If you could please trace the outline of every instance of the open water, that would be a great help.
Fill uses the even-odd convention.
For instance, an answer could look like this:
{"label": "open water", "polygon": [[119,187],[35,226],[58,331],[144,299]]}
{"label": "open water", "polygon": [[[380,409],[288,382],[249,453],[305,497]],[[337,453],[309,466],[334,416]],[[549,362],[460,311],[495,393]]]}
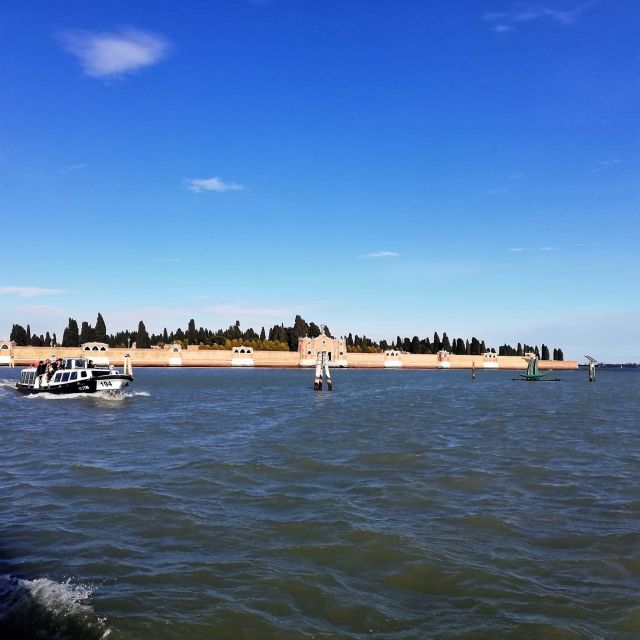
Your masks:
{"label": "open water", "polygon": [[0,638],[81,639],[355,639],[462,638],[637,639],[640,635],[640,371],[600,370],[596,384],[588,384],[586,371],[559,373],[559,383],[512,383],[512,372],[480,371],[474,383],[468,371],[333,371],[335,391],[313,392],[311,370],[138,369],[132,389],[123,398],[17,396],[11,387],[19,370],[0,373]]}

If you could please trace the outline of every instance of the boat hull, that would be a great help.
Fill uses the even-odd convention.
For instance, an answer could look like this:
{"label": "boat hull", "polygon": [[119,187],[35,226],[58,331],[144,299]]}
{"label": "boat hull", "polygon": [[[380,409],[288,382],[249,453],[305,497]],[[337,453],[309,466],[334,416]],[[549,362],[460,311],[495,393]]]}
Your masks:
{"label": "boat hull", "polygon": [[17,383],[16,388],[17,392],[24,395],[32,395],[42,393],[48,393],[56,395],[79,394],[89,394],[99,392],[117,392],[122,390],[133,380],[133,376],[122,374],[115,374],[108,376],[78,380],[37,388],[32,385],[28,385]]}

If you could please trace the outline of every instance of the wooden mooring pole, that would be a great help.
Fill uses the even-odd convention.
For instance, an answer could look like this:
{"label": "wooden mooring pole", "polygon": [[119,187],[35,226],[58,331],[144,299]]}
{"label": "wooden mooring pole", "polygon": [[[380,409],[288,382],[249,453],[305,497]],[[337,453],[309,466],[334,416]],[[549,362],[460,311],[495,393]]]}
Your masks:
{"label": "wooden mooring pole", "polygon": [[588,370],[589,382],[596,382],[596,367],[597,361],[590,356],[586,355],[588,361]]}
{"label": "wooden mooring pole", "polygon": [[315,372],[314,390],[323,390],[323,375],[326,379],[328,391],[332,391],[332,382],[330,374],[329,365],[326,351],[320,351],[317,355],[317,360]]}
{"label": "wooden mooring pole", "polygon": [[131,360],[130,354],[126,353],[124,357],[124,361],[123,372],[126,375],[133,375]]}

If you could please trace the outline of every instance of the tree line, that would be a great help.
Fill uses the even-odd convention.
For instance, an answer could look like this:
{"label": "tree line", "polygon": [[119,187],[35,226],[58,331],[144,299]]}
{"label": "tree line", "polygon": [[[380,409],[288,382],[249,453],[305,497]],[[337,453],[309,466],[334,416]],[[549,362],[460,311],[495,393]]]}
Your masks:
{"label": "tree line", "polygon": [[[87,342],[103,342],[112,347],[129,347],[146,348],[178,343],[185,347],[190,344],[206,349],[230,349],[234,346],[251,346],[256,350],[272,350],[297,351],[300,337],[317,337],[323,334],[332,337],[329,328],[312,322],[307,323],[300,315],[296,315],[292,326],[275,325],[265,332],[264,325],[258,333],[252,327],[242,331],[239,321],[225,329],[212,330],[204,327],[197,328],[194,319],[190,319],[186,329],[179,328],[169,332],[166,327],[160,334],[149,334],[143,321],[139,322],[137,331],[119,331],[109,335],[103,316],[99,312],[94,326],[83,320],[80,327],[75,319],[69,318],[59,346],[76,347]],[[435,354],[442,349],[456,355],[480,355],[488,351],[496,353],[495,348],[488,348],[484,340],[477,339],[449,338],[445,331],[441,337],[435,331],[432,338],[406,337],[397,336],[395,341],[375,341],[365,336],[348,334],[345,340],[348,352],[365,353],[377,353],[391,349],[417,354]],[[19,346],[58,346],[57,334],[36,335],[31,333],[30,324],[25,328],[18,324],[14,324],[9,338]],[[498,355],[521,356],[530,352],[545,360],[551,359],[548,345],[539,346],[518,342],[516,347],[504,344],[498,348]],[[564,360],[562,348],[553,348],[553,360]]]}

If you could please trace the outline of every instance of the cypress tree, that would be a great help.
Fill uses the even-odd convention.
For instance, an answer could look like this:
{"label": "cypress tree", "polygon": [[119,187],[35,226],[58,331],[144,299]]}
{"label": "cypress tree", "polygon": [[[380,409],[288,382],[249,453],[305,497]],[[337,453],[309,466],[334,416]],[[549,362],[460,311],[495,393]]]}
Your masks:
{"label": "cypress tree", "polygon": [[443,333],[442,342],[442,349],[451,352],[451,346],[450,341],[446,333],[446,332]]}
{"label": "cypress tree", "polygon": [[318,337],[321,335],[321,331],[319,326],[314,322],[310,322],[308,326],[308,336],[312,338]]}
{"label": "cypress tree", "polygon": [[51,337],[48,331],[46,332],[45,341],[45,346],[51,346]]}
{"label": "cypress tree", "polygon": [[150,348],[150,339],[146,329],[143,321],[140,321],[138,327],[136,339],[136,348]]}
{"label": "cypress tree", "polygon": [[94,332],[94,340],[98,342],[107,342],[107,332],[106,325],[101,313],[97,313],[97,317]]}
{"label": "cypress tree", "polygon": [[557,353],[558,357],[557,358],[558,361],[563,361],[564,357],[564,356],[563,352],[561,348],[558,348]]}
{"label": "cypress tree", "polygon": [[64,329],[62,345],[64,347],[79,347],[79,334],[77,321],[71,318],[69,318],[67,328]]}
{"label": "cypress tree", "polygon": [[436,353],[441,350],[442,346],[442,345],[441,341],[437,332],[434,332],[433,341],[433,349],[434,353]]}
{"label": "cypress tree", "polygon": [[27,336],[26,337],[26,341],[27,345],[30,345],[31,343],[31,333],[30,326],[28,323],[26,331]]}
{"label": "cypress tree", "polygon": [[11,331],[10,336],[10,340],[14,342],[18,346],[27,346],[27,334],[26,330],[22,326],[18,324],[14,324]]}
{"label": "cypress tree", "polygon": [[81,327],[80,335],[79,336],[79,340],[80,344],[81,344],[93,341],[93,331],[91,327],[88,322],[83,321]]}
{"label": "cypress tree", "polygon": [[550,358],[549,351],[548,347],[544,344],[542,344],[541,347],[541,359],[544,360],[549,360]]}
{"label": "cypress tree", "polygon": [[191,344],[195,344],[197,341],[197,334],[194,319],[190,319],[188,324],[187,337]]}
{"label": "cypress tree", "polygon": [[516,355],[519,356],[523,356],[523,351],[522,346],[520,342],[518,342],[517,346]]}
{"label": "cypress tree", "polygon": [[421,352],[420,341],[417,335],[412,338],[411,345],[411,353],[418,354]]}
{"label": "cypress tree", "polygon": [[266,339],[266,335],[264,326],[262,326],[260,334],[260,339],[261,341],[265,341]]}

